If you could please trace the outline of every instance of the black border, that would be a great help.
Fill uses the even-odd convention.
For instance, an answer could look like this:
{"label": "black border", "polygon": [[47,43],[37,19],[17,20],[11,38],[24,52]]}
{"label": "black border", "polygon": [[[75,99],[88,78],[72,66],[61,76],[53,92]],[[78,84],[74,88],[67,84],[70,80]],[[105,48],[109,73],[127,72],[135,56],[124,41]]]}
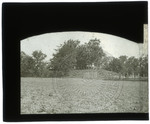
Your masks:
{"label": "black border", "polygon": [[61,121],[68,121],[101,120],[149,120],[148,113],[124,113],[104,114],[100,113],[90,114],[70,114],[38,115],[20,115],[20,40],[28,37],[45,33],[67,31],[82,31],[99,32],[111,34],[126,38],[135,42],[139,43],[143,43],[143,25],[148,23],[148,1],[136,2],[106,2],[84,3],[2,3],[2,38],[3,70],[3,121]]}

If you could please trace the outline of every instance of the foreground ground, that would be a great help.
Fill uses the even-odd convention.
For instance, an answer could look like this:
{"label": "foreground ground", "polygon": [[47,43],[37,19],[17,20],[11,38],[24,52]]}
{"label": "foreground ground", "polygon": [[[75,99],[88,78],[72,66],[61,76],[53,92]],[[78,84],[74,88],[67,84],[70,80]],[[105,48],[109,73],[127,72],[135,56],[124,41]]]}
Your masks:
{"label": "foreground ground", "polygon": [[146,81],[116,81],[100,80],[92,79],[72,78],[21,78],[21,114],[44,114],[67,113],[100,113],[133,112],[137,112],[139,113],[148,112],[148,85]]}

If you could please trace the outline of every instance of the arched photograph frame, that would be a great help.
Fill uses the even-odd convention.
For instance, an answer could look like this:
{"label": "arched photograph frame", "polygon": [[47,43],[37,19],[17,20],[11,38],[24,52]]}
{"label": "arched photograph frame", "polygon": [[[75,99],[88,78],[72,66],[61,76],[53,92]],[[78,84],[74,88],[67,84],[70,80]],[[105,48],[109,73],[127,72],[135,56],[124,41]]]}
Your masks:
{"label": "arched photograph frame", "polygon": [[[3,31],[3,92],[4,96],[3,101],[3,105],[4,121],[57,121],[98,120],[148,120],[148,97],[142,97],[148,95],[148,76],[147,72],[144,72],[147,65],[142,65],[143,72],[134,71],[133,67],[135,63],[132,64],[126,74],[124,69],[121,73],[121,67],[127,68],[130,64],[126,66],[121,61],[124,57],[117,59],[122,55],[128,55],[128,60],[132,60],[138,63],[134,66],[140,65],[139,60],[132,57],[133,56],[147,56],[147,22],[148,15],[147,14],[147,2],[97,2],[93,3],[3,3],[3,19],[2,21]],[[114,57],[108,65],[109,66],[104,68],[104,62],[101,60],[105,58],[103,54]],[[47,35],[52,34],[56,35],[55,37],[51,36],[49,39],[53,39],[50,44],[45,43],[48,39],[43,37],[43,40],[38,44],[38,39],[42,40],[39,36],[43,36]],[[43,61],[47,56],[51,56],[46,61],[52,60],[45,65],[51,65],[43,71],[45,61]],[[50,47],[54,50],[48,53],[44,53],[43,50],[49,51]],[[71,45],[75,43],[78,45],[77,50]],[[97,35],[102,33],[108,35],[104,37]],[[67,52],[63,54],[59,51],[65,51],[66,46]],[[147,58],[142,59],[142,64]],[[75,34],[71,38],[71,32]],[[85,43],[82,39],[88,40]],[[96,49],[102,52],[95,52]],[[59,44],[54,44],[60,40]],[[107,41],[107,46],[103,43]],[[117,83],[119,79],[122,83]],[[79,54],[80,50],[83,54]],[[111,78],[111,82],[107,80]],[[122,96],[120,100],[118,96]],[[68,50],[71,50],[68,55]],[[70,72],[70,69],[75,71]],[[132,98],[129,96],[135,96]],[[81,44],[78,43],[80,40]],[[124,41],[124,43],[119,42]]]}

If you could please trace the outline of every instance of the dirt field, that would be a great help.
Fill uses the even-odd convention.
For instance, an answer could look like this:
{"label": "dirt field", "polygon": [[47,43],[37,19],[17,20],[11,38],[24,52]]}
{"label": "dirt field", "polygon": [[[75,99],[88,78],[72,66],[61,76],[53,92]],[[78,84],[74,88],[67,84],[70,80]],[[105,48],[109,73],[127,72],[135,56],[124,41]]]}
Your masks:
{"label": "dirt field", "polygon": [[101,113],[136,112],[141,113],[148,112],[148,87],[147,82],[143,81],[116,81],[98,80],[75,78],[21,78],[21,114],[44,114],[67,113]]}

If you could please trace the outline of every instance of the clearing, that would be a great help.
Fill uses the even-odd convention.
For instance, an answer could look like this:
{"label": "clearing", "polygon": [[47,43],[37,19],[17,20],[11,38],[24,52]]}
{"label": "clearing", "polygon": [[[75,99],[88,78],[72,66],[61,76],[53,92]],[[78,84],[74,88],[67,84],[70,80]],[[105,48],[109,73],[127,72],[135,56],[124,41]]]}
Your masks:
{"label": "clearing", "polygon": [[148,113],[148,81],[115,81],[95,79],[72,78],[21,78],[21,114],[45,114],[68,113],[116,113],[123,112]]}

